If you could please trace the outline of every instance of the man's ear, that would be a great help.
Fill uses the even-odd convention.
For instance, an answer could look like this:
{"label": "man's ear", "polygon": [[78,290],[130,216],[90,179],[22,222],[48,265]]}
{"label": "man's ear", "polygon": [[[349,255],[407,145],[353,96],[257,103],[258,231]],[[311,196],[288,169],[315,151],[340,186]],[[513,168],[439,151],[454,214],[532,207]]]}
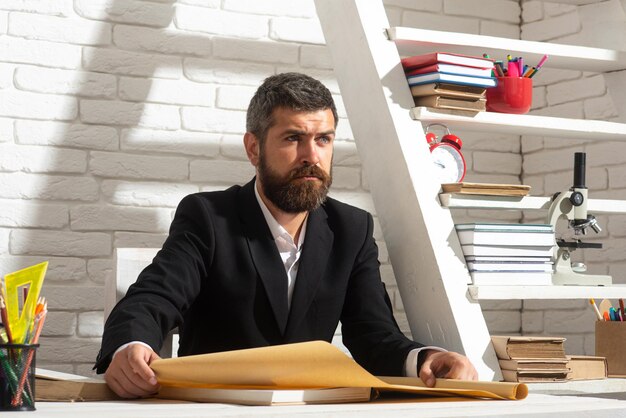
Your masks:
{"label": "man's ear", "polygon": [[260,142],[258,138],[253,133],[247,132],[244,135],[244,145],[248,159],[249,159],[252,165],[256,167],[258,165],[260,149]]}

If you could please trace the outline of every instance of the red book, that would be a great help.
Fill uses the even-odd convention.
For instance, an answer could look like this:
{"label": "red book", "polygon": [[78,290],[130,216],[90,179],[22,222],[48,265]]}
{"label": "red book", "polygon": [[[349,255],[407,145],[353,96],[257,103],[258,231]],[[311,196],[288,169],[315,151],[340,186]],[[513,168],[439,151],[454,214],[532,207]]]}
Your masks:
{"label": "red book", "polygon": [[472,67],[450,64],[435,64],[413,69],[406,72],[406,76],[410,76],[420,74],[424,74],[434,72],[441,72],[451,74],[469,75],[479,77],[491,77],[492,68],[482,68]]}
{"label": "red book", "polygon": [[422,67],[439,63],[452,64],[463,66],[481,68],[493,68],[493,60],[487,58],[457,54],[440,52],[435,52],[427,54],[409,57],[402,59],[402,64],[405,71],[408,71],[420,67]]}

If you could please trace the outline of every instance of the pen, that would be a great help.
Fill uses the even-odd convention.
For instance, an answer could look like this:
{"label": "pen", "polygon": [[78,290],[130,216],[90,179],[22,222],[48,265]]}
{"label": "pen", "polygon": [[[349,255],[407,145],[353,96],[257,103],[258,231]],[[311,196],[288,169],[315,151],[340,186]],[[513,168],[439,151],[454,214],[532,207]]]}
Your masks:
{"label": "pen", "polygon": [[495,66],[496,73],[499,77],[503,77],[504,75],[504,73],[502,65],[502,61],[495,61],[494,68]]}
{"label": "pen", "polygon": [[609,316],[611,321],[616,321],[618,320],[617,315],[615,308],[611,307],[609,310]]}
{"label": "pen", "polygon": [[518,62],[516,61],[510,60],[508,64],[508,76],[511,77],[518,77],[520,76]]}
{"label": "pen", "polygon": [[623,319],[626,319],[626,314],[625,310],[624,301],[621,297],[618,302],[619,302],[620,311]]}
{"label": "pen", "polygon": [[11,331],[8,319],[8,315],[6,306],[4,300],[4,299],[0,294],[0,313],[2,321],[6,334],[9,343],[13,342]]}
{"label": "pen", "polygon": [[605,321],[609,322],[610,320],[609,313],[606,311],[604,311],[603,314],[604,321]]}
{"label": "pen", "polygon": [[539,62],[536,67],[537,70],[544,64],[548,57],[548,55],[544,55]]}
{"label": "pen", "polygon": [[594,310],[595,313],[598,320],[602,322],[603,318],[593,298],[592,297],[589,301]]}

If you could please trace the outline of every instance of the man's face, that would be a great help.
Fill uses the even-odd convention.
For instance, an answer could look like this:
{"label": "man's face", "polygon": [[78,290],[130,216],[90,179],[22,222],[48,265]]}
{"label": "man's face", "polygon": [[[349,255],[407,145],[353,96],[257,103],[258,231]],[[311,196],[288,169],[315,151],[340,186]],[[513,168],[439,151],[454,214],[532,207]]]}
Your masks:
{"label": "man's face", "polygon": [[260,147],[257,168],[259,182],[266,197],[281,210],[288,213],[297,213],[314,210],[324,201],[332,181],[331,172],[333,144],[335,132],[333,115],[331,109],[308,112],[304,112],[283,108],[276,108],[273,113],[273,124],[268,131],[265,141]]}

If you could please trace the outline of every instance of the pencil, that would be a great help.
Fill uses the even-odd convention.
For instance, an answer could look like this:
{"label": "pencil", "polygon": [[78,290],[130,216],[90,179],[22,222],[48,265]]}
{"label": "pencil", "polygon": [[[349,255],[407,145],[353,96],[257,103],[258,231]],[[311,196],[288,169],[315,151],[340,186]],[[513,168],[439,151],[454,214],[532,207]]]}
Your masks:
{"label": "pencil", "polygon": [[4,299],[2,295],[0,295],[0,314],[6,333],[8,341],[8,343],[12,343],[13,341],[9,323],[8,318],[7,308]]}
{"label": "pencil", "polygon": [[592,297],[589,301],[594,310],[598,320],[601,321],[605,320],[604,319],[597,306],[594,299]]}
{"label": "pencil", "polygon": [[[22,374],[19,380],[16,395],[12,401],[12,407],[21,404],[23,394],[29,399],[29,392],[24,390],[29,375],[30,367],[34,357],[35,352],[35,348],[32,346],[24,363]],[[31,344],[37,344],[40,336],[47,313],[47,305],[44,303],[40,312],[35,318],[34,322],[36,323],[35,330]]]}

